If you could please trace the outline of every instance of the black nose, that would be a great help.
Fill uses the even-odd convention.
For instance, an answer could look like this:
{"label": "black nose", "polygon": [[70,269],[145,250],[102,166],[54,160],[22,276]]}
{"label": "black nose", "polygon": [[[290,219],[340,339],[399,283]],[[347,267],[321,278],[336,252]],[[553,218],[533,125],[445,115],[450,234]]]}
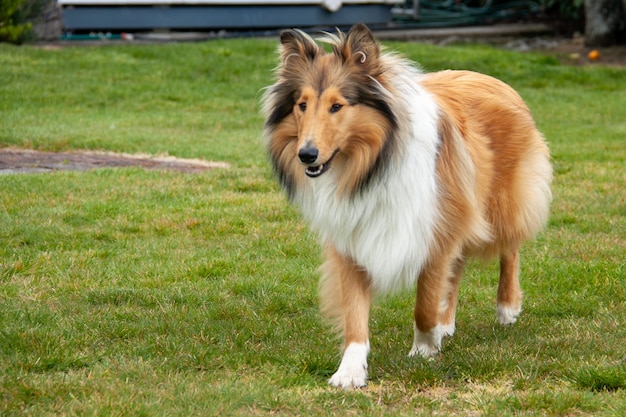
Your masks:
{"label": "black nose", "polygon": [[298,156],[302,163],[306,164],[310,164],[314,163],[317,159],[319,155],[319,153],[318,149],[312,146],[305,146],[299,150]]}

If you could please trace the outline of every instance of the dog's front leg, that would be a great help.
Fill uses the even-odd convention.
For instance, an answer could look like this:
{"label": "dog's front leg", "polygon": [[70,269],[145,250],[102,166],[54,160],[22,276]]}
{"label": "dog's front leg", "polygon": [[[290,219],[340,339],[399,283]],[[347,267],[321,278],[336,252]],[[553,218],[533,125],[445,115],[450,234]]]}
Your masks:
{"label": "dog's front leg", "polygon": [[347,389],[365,386],[367,382],[367,357],[369,353],[369,335],[368,324],[372,290],[370,278],[363,268],[356,264],[350,259],[339,254],[334,248],[330,247],[326,250],[327,260],[323,267],[323,275],[321,288],[322,310],[328,315],[334,318],[344,337],[344,347],[342,359],[338,369],[329,381],[330,385]]}
{"label": "dog's front leg", "polygon": [[369,341],[364,342],[351,342],[345,347],[340,365],[338,369],[328,381],[331,385],[342,388],[347,389],[357,388],[366,386],[368,377],[367,368],[367,357],[369,353]]}
{"label": "dog's front leg", "polygon": [[441,254],[430,261],[423,269],[418,279],[416,301],[414,313],[414,341],[409,356],[416,356],[429,357],[439,353],[443,336],[454,334],[454,314],[456,307],[456,294],[463,269],[464,262],[458,257],[457,252],[453,250],[452,254]]}

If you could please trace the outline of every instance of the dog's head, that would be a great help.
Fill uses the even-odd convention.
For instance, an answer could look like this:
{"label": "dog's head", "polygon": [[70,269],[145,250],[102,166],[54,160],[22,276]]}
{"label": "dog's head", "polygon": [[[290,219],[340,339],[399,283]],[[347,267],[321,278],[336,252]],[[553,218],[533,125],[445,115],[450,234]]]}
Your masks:
{"label": "dog's head", "polygon": [[361,24],[353,27],[347,35],[341,32],[327,35],[320,40],[332,45],[329,53],[306,33],[298,30],[288,30],[281,33],[280,62],[277,72],[279,80],[266,92],[265,107],[267,115],[266,126],[270,139],[270,152],[280,175],[282,167],[276,165],[275,154],[287,160],[294,158],[307,177],[316,178],[333,169],[340,170],[347,188],[357,188],[364,184],[381,151],[386,138],[396,122],[389,101],[390,94],[385,86],[384,67],[381,63],[381,49],[366,26]]}

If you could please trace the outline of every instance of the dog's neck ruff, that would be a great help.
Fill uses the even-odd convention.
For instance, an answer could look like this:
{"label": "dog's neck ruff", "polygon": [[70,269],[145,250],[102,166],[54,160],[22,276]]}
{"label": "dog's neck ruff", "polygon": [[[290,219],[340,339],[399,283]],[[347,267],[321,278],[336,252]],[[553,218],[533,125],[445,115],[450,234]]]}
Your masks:
{"label": "dog's neck ruff", "polygon": [[436,179],[436,161],[439,144],[438,133],[438,108],[433,98],[419,84],[421,74],[406,62],[393,56],[385,56],[388,72],[391,106],[399,122],[394,138],[398,143],[383,172],[364,189],[353,195],[340,195],[337,190],[336,173],[331,170],[323,176],[306,182],[305,187],[295,190],[294,201],[300,208],[313,229],[319,234],[324,244],[332,244],[343,255],[352,259],[369,273],[375,290],[385,292],[413,285],[432,247],[438,210],[438,187]]}

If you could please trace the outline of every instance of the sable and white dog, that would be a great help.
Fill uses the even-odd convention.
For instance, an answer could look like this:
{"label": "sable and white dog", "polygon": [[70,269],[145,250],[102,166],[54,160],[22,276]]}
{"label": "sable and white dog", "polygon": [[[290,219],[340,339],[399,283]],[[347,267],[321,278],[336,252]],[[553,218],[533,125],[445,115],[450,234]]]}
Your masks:
{"label": "sable and white dog", "polygon": [[548,148],[527,107],[516,91],[497,79],[467,71],[422,72],[406,60],[381,48],[365,25],[358,24],[347,33],[327,34],[322,40],[332,46],[328,53],[313,38],[295,29],[281,33],[280,62],[275,83],[264,93],[265,133],[269,155],[282,187],[320,236],[325,249],[320,288],[322,311],[334,319],[345,340],[343,359],[329,383],[346,389],[366,385],[369,345],[368,319],[372,295],[417,284],[414,318],[414,340],[410,355],[430,356],[439,352],[443,336],[454,334],[458,287],[467,257],[500,257],[500,278],[497,296],[497,318],[502,325],[515,323],[521,310],[521,292],[519,284],[519,248],[524,240],[534,237],[548,219],[552,173]]}

